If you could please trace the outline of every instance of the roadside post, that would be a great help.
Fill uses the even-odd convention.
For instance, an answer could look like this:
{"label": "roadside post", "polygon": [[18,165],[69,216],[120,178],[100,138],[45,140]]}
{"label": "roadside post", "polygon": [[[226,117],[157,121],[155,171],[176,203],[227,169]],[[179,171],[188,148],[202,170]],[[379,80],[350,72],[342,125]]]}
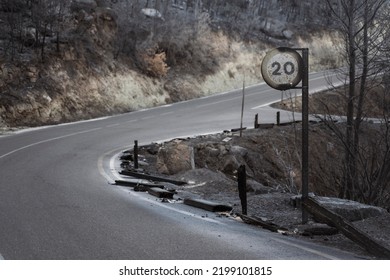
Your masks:
{"label": "roadside post", "polygon": [[134,150],[133,148],[134,156],[134,169],[138,169],[139,165],[138,167],[138,140],[135,140],[134,143]]}
{"label": "roadside post", "polygon": [[[264,58],[261,66],[261,70],[264,81],[272,88],[282,91],[290,89],[302,89],[302,171],[302,203],[308,198],[308,178],[309,140],[308,123],[309,125],[308,112],[308,106],[309,84],[308,73],[309,63],[308,48],[293,48],[279,47],[268,52]],[[308,220],[308,214],[304,207],[302,207],[302,223],[305,224]],[[301,86],[297,85],[301,82]]]}
{"label": "roadside post", "polygon": [[246,180],[246,167],[245,165],[241,165],[238,169],[237,171],[238,175],[238,183],[239,195],[241,203],[242,209],[242,213],[243,215],[247,215],[247,199]]}
{"label": "roadside post", "polygon": [[242,101],[241,114],[240,131],[240,137],[242,137],[243,125],[244,106],[245,104],[245,75],[244,77],[243,83],[242,96]]}
{"label": "roadside post", "polygon": [[258,128],[259,125],[258,114],[255,115],[254,127],[255,129]]}

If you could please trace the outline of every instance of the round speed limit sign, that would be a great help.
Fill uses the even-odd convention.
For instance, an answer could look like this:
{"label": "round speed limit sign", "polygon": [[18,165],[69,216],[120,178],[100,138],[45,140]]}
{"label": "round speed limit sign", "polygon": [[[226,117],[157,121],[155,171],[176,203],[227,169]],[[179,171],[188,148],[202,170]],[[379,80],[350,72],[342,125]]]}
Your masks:
{"label": "round speed limit sign", "polygon": [[293,88],[300,82],[302,78],[302,74],[303,64],[302,58],[299,53],[292,49],[283,47],[281,47],[272,50],[266,54],[261,66],[261,70],[263,78],[266,83],[273,88],[280,90],[285,90]]}

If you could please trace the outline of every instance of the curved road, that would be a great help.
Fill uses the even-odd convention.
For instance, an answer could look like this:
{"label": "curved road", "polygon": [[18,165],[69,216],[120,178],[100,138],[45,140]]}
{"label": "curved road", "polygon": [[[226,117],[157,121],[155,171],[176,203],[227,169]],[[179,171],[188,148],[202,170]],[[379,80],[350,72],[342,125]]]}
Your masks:
{"label": "curved road", "polygon": [[[353,255],[340,251],[285,237],[231,220],[214,217],[202,218],[206,212],[180,204],[161,204],[148,195],[131,192],[127,189],[109,184],[115,176],[111,169],[115,154],[133,144],[134,140],[145,143],[182,136],[221,131],[240,126],[241,90],[204,98],[95,120],[22,131],[0,137],[0,259],[295,259],[354,259]],[[246,89],[245,126],[252,127],[255,113],[259,113],[260,119],[265,121],[274,120],[274,111],[265,105],[279,99],[281,94],[262,84]],[[311,90],[317,90],[326,85],[322,72],[310,75]],[[284,118],[292,118],[286,113]]]}

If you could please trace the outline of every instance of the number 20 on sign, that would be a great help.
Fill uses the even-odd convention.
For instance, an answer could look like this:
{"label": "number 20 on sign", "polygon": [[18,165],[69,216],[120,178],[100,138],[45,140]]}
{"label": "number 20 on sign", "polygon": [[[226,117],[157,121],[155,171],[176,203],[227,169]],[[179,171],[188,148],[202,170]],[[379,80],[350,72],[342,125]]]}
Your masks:
{"label": "number 20 on sign", "polygon": [[261,71],[265,82],[270,86],[278,90],[285,90],[293,88],[300,82],[302,78],[302,74],[303,64],[302,58],[299,53],[292,49],[283,47],[279,47],[268,52],[264,58],[261,67]]}

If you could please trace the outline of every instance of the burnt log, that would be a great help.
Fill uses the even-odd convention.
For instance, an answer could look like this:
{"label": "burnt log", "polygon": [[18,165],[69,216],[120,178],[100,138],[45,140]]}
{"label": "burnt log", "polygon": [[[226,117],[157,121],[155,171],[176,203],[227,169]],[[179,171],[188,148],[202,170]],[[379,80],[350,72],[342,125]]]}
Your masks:
{"label": "burnt log", "polygon": [[341,216],[330,210],[325,208],[318,203],[315,199],[309,197],[301,201],[306,210],[314,216],[329,225],[337,228],[341,232],[348,238],[375,256],[381,259],[390,259],[390,250],[382,245],[360,230],[356,228],[353,224],[349,222]]}

